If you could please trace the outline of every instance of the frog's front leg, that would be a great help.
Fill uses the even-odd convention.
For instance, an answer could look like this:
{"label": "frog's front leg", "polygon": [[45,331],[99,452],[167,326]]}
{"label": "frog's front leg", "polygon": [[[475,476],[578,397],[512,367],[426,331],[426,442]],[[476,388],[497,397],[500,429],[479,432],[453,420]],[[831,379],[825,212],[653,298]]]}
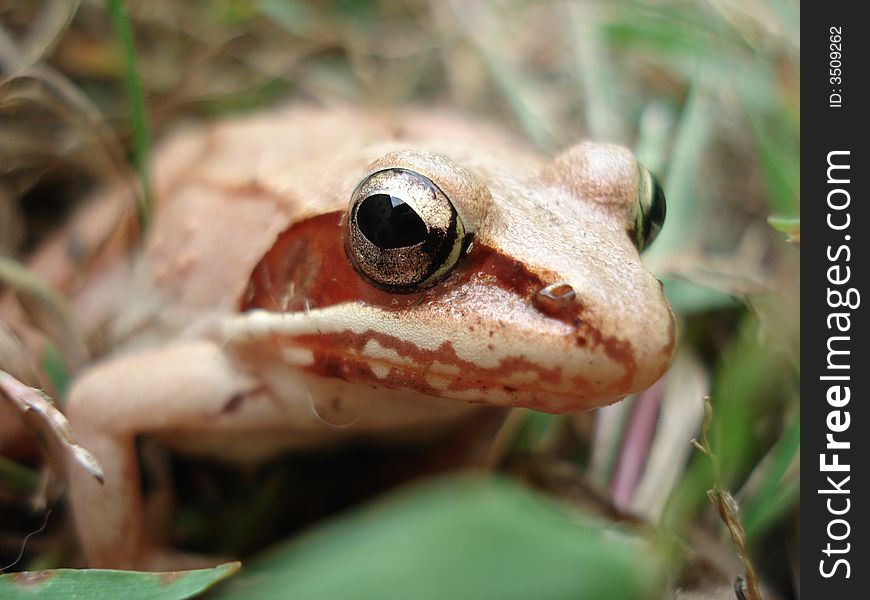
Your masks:
{"label": "frog's front leg", "polygon": [[250,425],[244,420],[265,419],[263,412],[248,416],[228,413],[226,408],[249,396],[265,393],[257,381],[239,372],[213,342],[191,341],[120,357],[93,368],[76,383],[70,395],[68,415],[81,443],[96,456],[105,471],[105,483],[101,485],[76,465],[70,465],[70,488],[75,524],[91,567],[130,568],[153,570],[176,569],[193,566],[190,561],[175,562],[179,555],[165,552],[150,536],[146,526],[135,439],[139,434],[191,430],[220,429]]}

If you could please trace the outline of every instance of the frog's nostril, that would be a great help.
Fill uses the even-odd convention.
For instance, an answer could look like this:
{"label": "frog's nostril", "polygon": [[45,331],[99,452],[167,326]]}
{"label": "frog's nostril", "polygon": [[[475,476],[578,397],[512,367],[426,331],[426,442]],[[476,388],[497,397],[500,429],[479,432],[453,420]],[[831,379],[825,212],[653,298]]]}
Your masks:
{"label": "frog's nostril", "polygon": [[533,302],[536,308],[542,312],[554,317],[559,317],[564,315],[570,311],[576,310],[577,294],[573,287],[565,282],[561,281],[549,285],[538,291],[533,298]]}

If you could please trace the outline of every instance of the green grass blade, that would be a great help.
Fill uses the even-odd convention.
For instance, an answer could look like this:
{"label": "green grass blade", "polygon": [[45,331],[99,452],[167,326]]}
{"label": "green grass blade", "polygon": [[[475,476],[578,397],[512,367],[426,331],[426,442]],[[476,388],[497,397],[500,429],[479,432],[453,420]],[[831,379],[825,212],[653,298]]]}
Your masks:
{"label": "green grass blade", "polygon": [[667,173],[663,182],[668,204],[667,223],[654,243],[646,253],[646,257],[663,256],[680,251],[693,243],[697,238],[698,199],[696,195],[697,175],[700,170],[700,163],[713,132],[713,122],[714,102],[700,81],[695,81],[691,88],[677,129],[675,142]]}
{"label": "green grass blade", "polygon": [[74,598],[86,598],[90,600],[114,600],[120,598],[127,600],[181,600],[198,595],[219,581],[236,573],[240,567],[240,562],[224,563],[211,569],[157,573],[94,569],[88,570],[64,569],[14,573],[0,576],[0,597],[6,600],[33,599],[46,600],[68,600]]}
{"label": "green grass blade", "polygon": [[78,368],[88,360],[89,354],[85,339],[85,335],[71,307],[64,297],[39,275],[24,265],[12,259],[0,256],[0,283],[8,285],[17,295],[22,306],[36,326],[45,332],[59,348],[66,363],[65,368]]}
{"label": "green grass blade", "polygon": [[768,118],[765,122],[748,106],[746,113],[755,138],[765,185],[768,191],[767,198],[769,209],[773,212],[791,216],[798,214],[800,209],[800,154],[799,131],[794,131],[786,118],[780,117],[770,126]]}
{"label": "green grass blade", "polygon": [[782,484],[776,494],[769,500],[768,504],[759,504],[754,512],[744,520],[747,540],[751,543],[757,539],[780,520],[784,515],[796,507],[800,498],[800,480],[798,476]]}
{"label": "green grass blade", "polygon": [[10,459],[0,455],[0,484],[1,484],[23,494],[29,494],[34,493],[37,488],[39,481],[39,475],[32,469],[25,467]]}
{"label": "green grass blade", "polygon": [[626,113],[620,106],[616,86],[611,74],[616,71],[609,56],[609,50],[601,31],[600,7],[594,3],[573,3],[567,4],[569,35],[576,64],[576,75],[579,89],[584,99],[586,118],[586,129],[596,141],[625,142],[625,128],[621,117]]}
{"label": "green grass blade", "polygon": [[792,501],[797,499],[794,495],[795,482],[799,482],[799,476],[785,481],[786,474],[790,467],[798,458],[800,447],[800,415],[798,411],[771,451],[770,462],[762,463],[764,471],[762,484],[758,490],[748,501],[744,501],[744,525],[748,539],[755,538],[780,517],[783,511],[788,509]]}
{"label": "green grass blade", "polygon": [[[714,415],[710,433],[711,446],[721,465],[721,484],[730,489],[742,483],[754,465],[753,461],[762,451],[760,438],[754,433],[756,425],[770,409],[770,402],[794,376],[787,354],[771,352],[766,344],[759,336],[759,321],[749,314],[744,320],[737,335],[723,355],[721,366],[717,369],[711,395]],[[669,501],[664,518],[665,523],[678,528],[692,520],[700,509],[707,505],[706,491],[714,485],[713,469],[707,456],[696,455]]]}
{"label": "green grass blade", "polygon": [[143,90],[139,74],[138,63],[133,34],[122,0],[107,0],[110,14],[124,53],[125,65],[125,82],[128,99],[133,136],[133,160],[141,181],[142,191],[139,213],[140,225],[143,232],[147,230],[153,216],[153,197],[150,176],[150,134]]}

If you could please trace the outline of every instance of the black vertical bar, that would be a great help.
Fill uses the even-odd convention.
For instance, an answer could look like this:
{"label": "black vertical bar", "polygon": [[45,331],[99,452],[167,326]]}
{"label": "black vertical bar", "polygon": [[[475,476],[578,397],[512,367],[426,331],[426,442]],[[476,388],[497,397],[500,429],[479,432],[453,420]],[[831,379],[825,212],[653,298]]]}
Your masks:
{"label": "black vertical bar", "polygon": [[836,1],[803,3],[803,47],[801,84],[803,140],[801,185],[802,191],[802,276],[802,413],[801,546],[801,597],[835,599],[870,598],[870,533],[867,528],[870,492],[870,413],[867,386],[870,371],[864,346],[869,344],[863,301],[870,302],[864,278],[870,263],[867,242],[870,165],[868,155],[870,129],[865,116],[870,106],[867,90],[870,31],[861,2]]}

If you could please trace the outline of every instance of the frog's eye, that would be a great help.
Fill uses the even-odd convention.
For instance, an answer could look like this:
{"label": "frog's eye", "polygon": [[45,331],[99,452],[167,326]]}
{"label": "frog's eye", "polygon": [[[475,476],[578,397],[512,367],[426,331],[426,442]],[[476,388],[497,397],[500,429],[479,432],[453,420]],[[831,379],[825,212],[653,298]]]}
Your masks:
{"label": "frog's eye", "polygon": [[657,179],[645,168],[641,166],[639,175],[638,198],[638,208],[633,229],[634,240],[640,252],[646,249],[655,239],[664,223],[666,214],[666,201],[664,193]]}
{"label": "frog's eye", "polygon": [[357,270],[377,286],[394,292],[407,293],[434,285],[449,273],[458,261],[467,242],[465,226],[448,197],[427,177],[407,169],[387,169],[371,174],[358,185],[350,201],[347,243],[347,253]]}

